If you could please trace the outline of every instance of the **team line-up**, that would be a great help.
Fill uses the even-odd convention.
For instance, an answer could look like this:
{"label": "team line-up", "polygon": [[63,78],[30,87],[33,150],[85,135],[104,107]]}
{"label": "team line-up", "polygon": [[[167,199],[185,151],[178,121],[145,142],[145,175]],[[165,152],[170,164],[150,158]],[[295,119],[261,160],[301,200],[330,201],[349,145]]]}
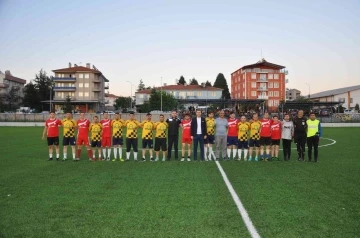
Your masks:
{"label": "team line-up", "polygon": [[[63,127],[63,160],[67,160],[67,145],[72,147],[72,159],[79,162],[82,148],[86,147],[89,160],[96,161],[96,148],[98,152],[98,161],[107,160],[117,161],[125,161],[122,157],[123,137],[123,128],[126,128],[126,161],[130,161],[130,153],[132,148],[134,160],[137,161],[138,155],[138,130],[142,128],[142,161],[146,161],[146,152],[149,151],[150,161],[158,161],[161,149],[163,161],[170,160],[173,146],[175,159],[178,160],[178,147],[179,129],[182,130],[182,161],[191,161],[191,150],[193,154],[193,161],[197,160],[198,145],[200,150],[200,161],[206,161],[223,159],[224,160],[233,160],[257,161],[261,160],[270,161],[275,159],[279,160],[279,146],[282,139],[284,161],[289,161],[291,156],[291,144],[293,139],[297,146],[298,156],[298,161],[305,161],[305,144],[308,148],[308,161],[312,161],[312,148],[314,148],[314,161],[318,162],[318,147],[322,132],[320,121],[316,119],[315,114],[311,113],[308,120],[303,115],[303,111],[299,110],[298,115],[291,121],[289,115],[285,115],[283,120],[279,120],[278,116],[270,117],[269,113],[265,113],[261,120],[256,112],[248,122],[244,115],[237,119],[232,111],[229,118],[225,117],[224,111],[220,111],[216,119],[213,112],[209,112],[207,118],[201,117],[201,111],[197,110],[194,118],[187,114],[181,121],[177,116],[177,111],[172,111],[171,116],[167,119],[161,114],[158,122],[152,121],[150,112],[146,116],[146,120],[140,122],[135,119],[134,113],[129,113],[129,120],[121,119],[121,115],[117,112],[113,120],[109,119],[109,115],[104,112],[102,121],[95,115],[91,123],[84,113],[80,113],[80,119],[75,121],[70,113],[66,113],[65,119],[59,120],[52,111],[46,121],[42,138],[46,136],[49,150],[49,160],[53,160],[53,148],[56,152],[56,160],[60,160],[59,145],[59,127]],[[153,147],[154,131],[155,133],[155,146]],[[154,159],[153,148],[156,154]],[[215,143],[215,154],[213,149]],[[113,157],[110,155],[113,150]],[[253,158],[253,151],[256,152]],[[75,146],[77,144],[77,152]]]}

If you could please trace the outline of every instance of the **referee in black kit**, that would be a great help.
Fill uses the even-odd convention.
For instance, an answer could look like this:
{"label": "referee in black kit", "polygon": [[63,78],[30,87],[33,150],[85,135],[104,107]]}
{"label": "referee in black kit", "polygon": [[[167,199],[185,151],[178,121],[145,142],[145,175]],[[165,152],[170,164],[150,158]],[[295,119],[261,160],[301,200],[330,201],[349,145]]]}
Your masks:
{"label": "referee in black kit", "polygon": [[172,151],[172,146],[174,143],[175,156],[175,160],[178,160],[178,142],[179,132],[179,128],[181,121],[177,116],[177,111],[175,110],[174,109],[171,113],[171,117],[166,120],[166,121],[168,125],[168,149],[167,160],[170,160]]}
{"label": "referee in black kit", "polygon": [[303,110],[299,110],[297,115],[294,119],[293,121],[294,125],[294,142],[295,142],[297,146],[298,158],[299,161],[304,161],[305,147],[307,137],[306,133],[307,129],[307,122],[306,124],[307,119],[303,116],[304,112]]}

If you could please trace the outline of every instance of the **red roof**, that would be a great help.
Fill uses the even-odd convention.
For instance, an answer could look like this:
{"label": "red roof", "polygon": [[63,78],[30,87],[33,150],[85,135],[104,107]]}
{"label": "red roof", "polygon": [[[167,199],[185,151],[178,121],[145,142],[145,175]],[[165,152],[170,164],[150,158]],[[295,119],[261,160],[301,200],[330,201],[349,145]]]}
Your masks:
{"label": "red roof", "polygon": [[[182,85],[168,85],[162,87],[162,90],[166,90],[171,91],[169,90],[186,91],[221,91],[224,89],[213,87],[208,87],[210,86],[204,87],[203,87],[200,85],[186,85],[188,86]],[[147,89],[145,90],[137,91],[136,93],[146,94],[150,94],[152,90],[153,89]],[[157,87],[154,89],[159,90],[161,89],[161,87]]]}
{"label": "red roof", "polygon": [[286,67],[284,66],[275,64],[268,62],[264,59],[261,60],[254,64],[246,65],[237,70],[232,73],[234,73],[241,69],[253,68],[260,67],[266,67],[279,70],[279,69],[283,69]]}
{"label": "red roof", "polygon": [[113,94],[105,94],[105,98],[106,97],[118,98],[120,97]]}
{"label": "red roof", "polygon": [[13,76],[8,74],[5,74],[5,79],[7,79],[7,80],[23,84],[26,84],[26,80],[16,77]]}
{"label": "red roof", "polygon": [[77,66],[73,67],[67,68],[52,70],[52,71],[56,73],[67,73],[84,72],[101,73],[99,70],[97,70],[89,68],[82,66]]}

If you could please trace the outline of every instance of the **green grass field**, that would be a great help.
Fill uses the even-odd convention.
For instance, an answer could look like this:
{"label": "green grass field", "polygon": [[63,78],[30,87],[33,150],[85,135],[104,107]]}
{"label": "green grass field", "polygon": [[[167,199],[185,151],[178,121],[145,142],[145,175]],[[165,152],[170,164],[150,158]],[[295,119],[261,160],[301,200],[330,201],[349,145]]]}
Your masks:
{"label": "green grass field", "polygon": [[[150,163],[120,162],[88,162],[84,149],[82,160],[76,163],[71,161],[47,161],[48,154],[45,142],[41,140],[42,128],[14,128],[0,127],[1,150],[0,160],[0,237],[251,237],[214,162],[183,162],[175,161]],[[319,164],[295,161],[297,151],[293,150],[292,161],[256,162],[232,161],[220,162],[229,179],[249,214],[257,230],[262,237],[360,237],[360,159],[358,146],[360,137],[360,128],[324,128],[324,137],[336,140],[336,144],[319,149]],[[322,139],[321,144],[330,144],[330,140]]]}

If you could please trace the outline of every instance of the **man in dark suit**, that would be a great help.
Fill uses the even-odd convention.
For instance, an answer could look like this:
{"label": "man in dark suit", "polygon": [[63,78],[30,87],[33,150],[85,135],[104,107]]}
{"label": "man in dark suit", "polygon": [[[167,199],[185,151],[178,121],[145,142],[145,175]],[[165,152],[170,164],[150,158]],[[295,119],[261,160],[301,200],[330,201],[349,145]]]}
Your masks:
{"label": "man in dark suit", "polygon": [[193,148],[194,152],[194,161],[198,160],[197,159],[197,154],[198,142],[200,145],[200,149],[201,161],[204,161],[204,139],[206,139],[207,135],[205,118],[201,117],[201,110],[197,108],[196,113],[196,117],[192,119],[191,126],[191,140],[192,138],[194,144]]}

